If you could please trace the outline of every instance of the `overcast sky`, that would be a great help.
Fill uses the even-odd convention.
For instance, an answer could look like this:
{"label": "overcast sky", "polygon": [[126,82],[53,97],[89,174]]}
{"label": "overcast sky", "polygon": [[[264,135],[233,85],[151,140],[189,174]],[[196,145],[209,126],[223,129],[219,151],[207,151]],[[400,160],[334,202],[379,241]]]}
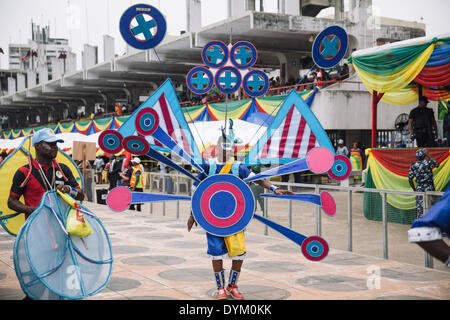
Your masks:
{"label": "overcast sky", "polygon": [[[81,69],[81,53],[84,43],[98,46],[99,52],[99,62],[103,61],[103,34],[109,34],[115,38],[116,53],[120,55],[125,52],[125,44],[121,37],[119,30],[119,21],[123,12],[132,5],[139,3],[146,3],[157,7],[166,17],[168,33],[174,35],[179,35],[181,30],[186,30],[186,0],[0,0],[0,46],[6,54],[0,54],[1,61],[0,65],[3,69],[8,68],[8,43],[26,43],[31,37],[31,20],[42,26],[50,24],[50,37],[69,38],[69,44],[77,55],[77,69]],[[450,32],[450,0],[373,0],[373,13],[380,16],[425,23],[427,35],[436,35]],[[202,0],[202,27],[227,18],[226,0]],[[276,12],[276,6],[277,0],[264,0],[265,11]],[[320,15],[333,14],[329,9],[321,11]],[[345,9],[348,9],[349,0],[345,0]]]}

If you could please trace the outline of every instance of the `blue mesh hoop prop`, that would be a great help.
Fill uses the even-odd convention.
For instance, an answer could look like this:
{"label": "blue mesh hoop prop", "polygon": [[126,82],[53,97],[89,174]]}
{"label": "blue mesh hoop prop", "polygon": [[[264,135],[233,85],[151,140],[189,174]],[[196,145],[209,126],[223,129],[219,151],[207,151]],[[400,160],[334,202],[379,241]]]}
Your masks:
{"label": "blue mesh hoop prop", "polygon": [[81,238],[67,234],[64,228],[69,211],[72,207],[66,202],[53,190],[45,193],[38,207],[26,221],[18,233],[14,246],[14,266],[22,290],[31,298],[37,300],[53,300],[82,299],[94,295],[102,290],[107,284],[111,276],[113,259],[110,241],[106,231],[99,219],[87,209],[80,205],[80,210],[93,231],[91,235]]}

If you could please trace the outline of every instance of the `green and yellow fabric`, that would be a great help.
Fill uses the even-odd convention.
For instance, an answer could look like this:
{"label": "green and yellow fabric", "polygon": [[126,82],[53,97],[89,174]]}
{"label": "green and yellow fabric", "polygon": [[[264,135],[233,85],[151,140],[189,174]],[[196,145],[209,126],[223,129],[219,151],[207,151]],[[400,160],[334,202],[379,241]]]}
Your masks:
{"label": "green and yellow fabric", "polygon": [[418,100],[418,84],[425,88],[423,95],[434,101],[449,98],[450,94],[448,88],[450,81],[448,75],[450,71],[450,33],[436,37],[424,37],[397,42],[377,47],[355,51],[348,61],[354,68],[361,80],[370,92],[384,93],[382,100],[391,104],[401,105],[413,103]]}
{"label": "green and yellow fabric", "polygon": [[[405,191],[413,191],[409,185],[408,174],[410,165],[417,160],[415,156],[416,148],[409,149],[396,149],[394,153],[391,149],[366,149],[367,161],[367,171],[365,187],[370,188]],[[414,196],[395,194],[387,194],[386,198],[388,213],[392,213],[388,217],[389,221],[404,223],[411,223],[416,216],[416,201]],[[434,183],[436,191],[445,191],[450,185],[450,150],[446,148],[427,149],[431,156],[438,161],[440,167],[433,169]],[[364,214],[368,219],[375,220],[381,220],[381,198],[379,194],[366,192],[364,195]]]}

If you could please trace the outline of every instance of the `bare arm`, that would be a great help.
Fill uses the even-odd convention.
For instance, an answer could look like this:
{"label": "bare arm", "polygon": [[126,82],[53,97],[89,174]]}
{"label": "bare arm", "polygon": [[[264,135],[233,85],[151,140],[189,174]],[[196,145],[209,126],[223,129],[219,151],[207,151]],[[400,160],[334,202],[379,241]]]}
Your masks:
{"label": "bare arm", "polygon": [[[256,180],[258,181],[254,181],[254,183],[258,184],[263,187],[269,190],[270,190],[271,185],[268,181],[264,180]],[[292,191],[288,190],[283,190],[279,188],[275,190],[274,193],[278,195],[289,194],[294,194]]]}
{"label": "bare arm", "polygon": [[8,199],[8,207],[12,210],[18,213],[24,213],[28,215],[32,213],[36,208],[37,207],[34,207],[28,206],[24,204],[16,197],[12,195],[10,195]]}

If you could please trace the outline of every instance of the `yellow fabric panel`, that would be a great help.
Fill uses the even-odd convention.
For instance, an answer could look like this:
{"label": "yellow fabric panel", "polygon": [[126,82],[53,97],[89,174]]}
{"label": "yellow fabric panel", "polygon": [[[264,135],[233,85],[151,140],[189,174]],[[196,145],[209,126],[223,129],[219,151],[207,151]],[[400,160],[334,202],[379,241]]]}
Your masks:
{"label": "yellow fabric panel", "polygon": [[370,91],[376,90],[378,92],[391,92],[399,90],[408,86],[417,76],[423,68],[434,50],[435,44],[431,44],[419,57],[406,67],[389,75],[376,75],[365,72],[359,68],[354,63],[353,65],[361,80]]}
{"label": "yellow fabric panel", "polygon": [[393,105],[405,105],[413,103],[418,101],[418,92],[411,88],[405,88],[401,89],[397,90],[399,91],[391,92],[385,92],[381,100],[386,103]]}

